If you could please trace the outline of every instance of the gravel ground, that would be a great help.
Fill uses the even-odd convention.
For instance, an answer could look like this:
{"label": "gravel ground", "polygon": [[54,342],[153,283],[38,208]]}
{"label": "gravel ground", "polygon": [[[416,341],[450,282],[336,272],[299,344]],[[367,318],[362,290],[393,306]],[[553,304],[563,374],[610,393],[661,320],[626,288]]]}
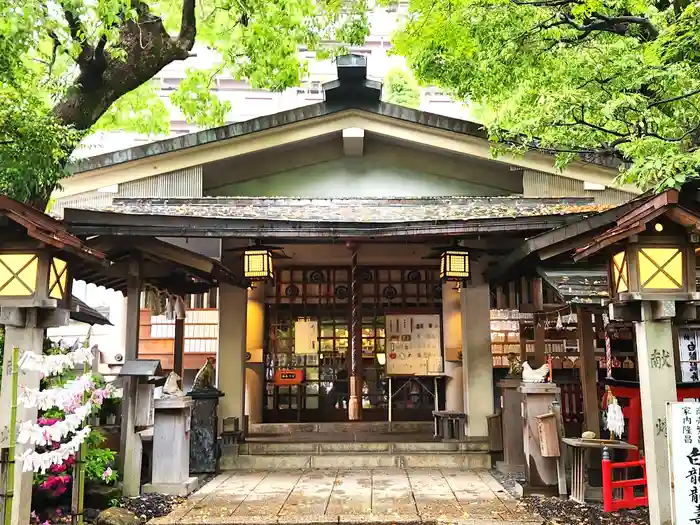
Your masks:
{"label": "gravel ground", "polygon": [[[553,496],[549,498],[532,496],[521,498],[521,502],[528,510],[536,513],[544,519],[544,525],[649,525],[648,508],[642,508],[611,513],[603,513],[602,503],[595,503],[579,504],[569,500],[563,500]],[[505,474],[493,469],[492,474],[504,487],[510,494],[517,498],[521,497],[521,487],[525,482],[525,477],[521,474]]]}
{"label": "gravel ground", "polygon": [[562,500],[558,498],[527,497],[522,500],[526,508],[539,514],[544,520],[545,525],[577,525],[581,524],[594,525],[649,525],[648,508],[642,508],[611,513],[603,513],[602,504],[593,503],[585,504],[579,504],[569,500]]}
{"label": "gravel ground", "polygon": [[141,519],[142,524],[153,518],[164,516],[170,513],[175,505],[182,502],[185,498],[160,494],[143,494],[142,496],[134,498],[121,498],[119,506],[124,508],[132,512]]}

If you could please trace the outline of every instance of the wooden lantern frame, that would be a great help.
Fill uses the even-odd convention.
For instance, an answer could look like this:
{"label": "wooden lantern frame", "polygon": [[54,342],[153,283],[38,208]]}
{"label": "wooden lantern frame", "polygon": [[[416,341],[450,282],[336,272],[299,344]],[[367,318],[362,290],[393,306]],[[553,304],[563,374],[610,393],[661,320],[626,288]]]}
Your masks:
{"label": "wooden lantern frame", "polygon": [[623,302],[637,300],[692,300],[696,294],[695,265],[696,257],[694,247],[688,239],[678,236],[637,235],[618,245],[610,251],[608,262],[608,278],[611,299]]}
{"label": "wooden lantern frame", "polygon": [[70,261],[62,254],[46,248],[26,247],[0,248],[0,306],[54,308],[70,309],[72,290],[72,275]]}
{"label": "wooden lantern frame", "polygon": [[471,276],[471,263],[469,250],[457,248],[452,248],[442,252],[440,259],[440,277],[442,281],[449,282],[465,282],[469,280]]}
{"label": "wooden lantern frame", "polygon": [[244,255],[244,276],[252,282],[258,282],[270,280],[274,278],[274,273],[272,256],[272,252],[266,248],[252,247],[245,250]]}

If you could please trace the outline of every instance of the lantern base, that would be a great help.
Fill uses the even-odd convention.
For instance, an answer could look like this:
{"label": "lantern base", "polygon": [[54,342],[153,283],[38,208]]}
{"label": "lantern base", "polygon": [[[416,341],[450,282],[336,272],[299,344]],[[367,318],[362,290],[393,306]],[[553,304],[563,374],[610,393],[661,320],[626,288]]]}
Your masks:
{"label": "lantern base", "polygon": [[696,292],[625,292],[617,294],[612,301],[625,303],[641,301],[676,301],[681,302],[696,301],[700,301],[700,293]]}

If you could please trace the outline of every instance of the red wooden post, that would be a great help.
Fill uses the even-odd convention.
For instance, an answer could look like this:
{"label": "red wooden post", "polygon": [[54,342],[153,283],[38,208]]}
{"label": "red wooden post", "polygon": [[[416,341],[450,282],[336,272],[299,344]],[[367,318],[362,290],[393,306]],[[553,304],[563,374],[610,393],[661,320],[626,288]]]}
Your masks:
{"label": "red wooden post", "polygon": [[604,513],[613,512],[613,485],[612,487],[613,473],[612,462],[608,448],[604,447],[603,451],[602,462],[603,499]]}

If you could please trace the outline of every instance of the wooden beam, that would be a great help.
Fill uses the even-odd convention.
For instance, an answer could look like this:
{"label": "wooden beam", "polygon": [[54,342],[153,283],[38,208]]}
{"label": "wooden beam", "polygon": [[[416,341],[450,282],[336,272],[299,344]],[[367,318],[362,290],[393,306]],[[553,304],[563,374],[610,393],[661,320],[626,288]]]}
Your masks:
{"label": "wooden beam", "polygon": [[544,308],[543,281],[540,277],[535,277],[532,281],[532,303],[536,311],[542,311]]}
{"label": "wooden beam", "polygon": [[535,353],[534,358],[535,362],[533,368],[539,367],[545,364],[546,342],[546,338],[545,319],[543,318],[536,320],[534,330],[535,339],[534,340],[534,347]]}
{"label": "wooden beam", "polygon": [[173,368],[174,372],[182,378],[184,373],[183,365],[184,355],[185,318],[176,318],[175,321],[174,344],[174,364]]}
{"label": "wooden beam", "polygon": [[520,296],[519,301],[520,305],[530,303],[531,299],[530,300],[529,292],[528,279],[525,277],[521,277],[520,282]]}
{"label": "wooden beam", "polygon": [[498,286],[496,289],[496,308],[500,310],[505,309],[506,307],[506,300],[502,286]]}
{"label": "wooden beam", "polygon": [[509,309],[514,310],[518,308],[517,294],[516,289],[516,282],[511,280],[508,284],[508,305]]}
{"label": "wooden beam", "polygon": [[[595,357],[592,316],[591,312],[586,307],[577,307],[578,338],[581,381],[583,393],[584,430],[595,432],[596,437],[600,439],[600,420],[597,384],[597,363]],[[600,486],[601,474],[601,459],[599,453],[595,453],[591,450],[588,454],[589,483],[593,486]]]}

